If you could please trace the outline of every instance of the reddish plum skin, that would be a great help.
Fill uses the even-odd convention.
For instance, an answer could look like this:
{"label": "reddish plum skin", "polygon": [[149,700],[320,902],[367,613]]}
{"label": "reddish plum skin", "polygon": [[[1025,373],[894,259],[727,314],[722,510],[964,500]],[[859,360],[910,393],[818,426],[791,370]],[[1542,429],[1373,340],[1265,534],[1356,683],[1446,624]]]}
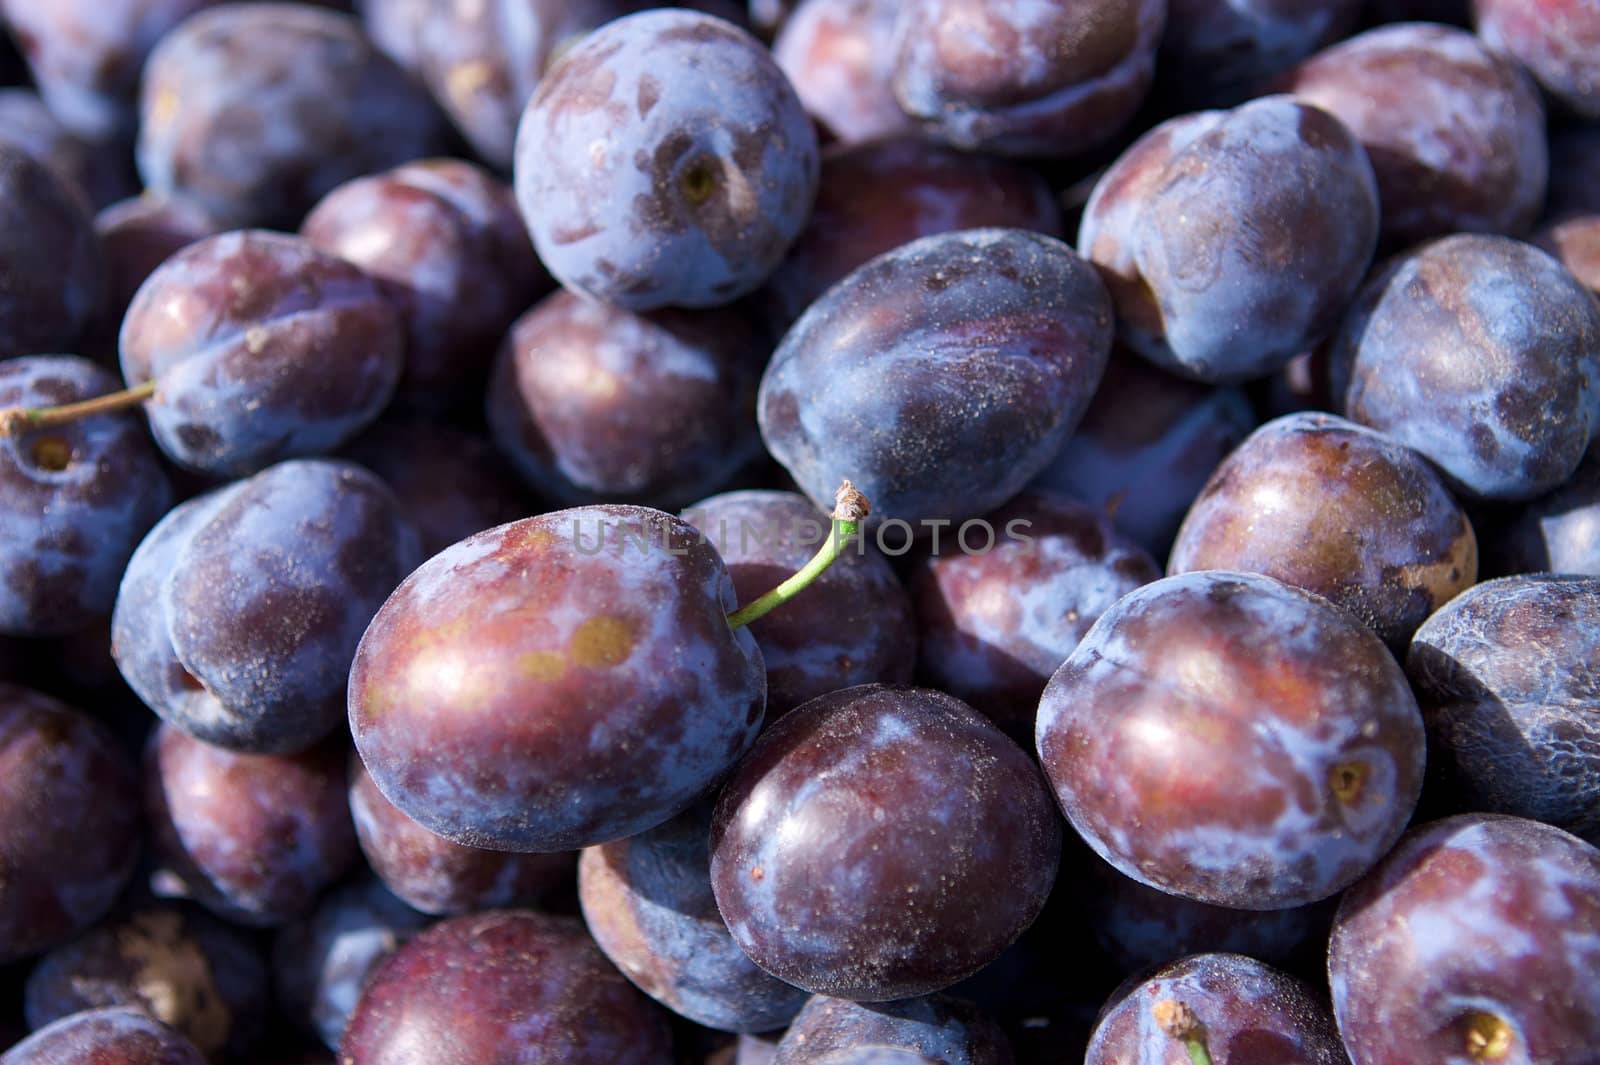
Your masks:
{"label": "reddish plum skin", "polygon": [[1549,167],[1543,105],[1532,79],[1513,61],[1494,53],[1468,32],[1451,27],[1414,23],[1377,28],[1320,52],[1287,75],[1280,88],[1336,116],[1357,136],[1371,159],[1378,186],[1383,241],[1395,248],[1462,230],[1521,235],[1532,225],[1542,206]]}
{"label": "reddish plum skin", "polygon": [[462,846],[426,830],[385,799],[360,761],[351,759],[349,799],[358,841],[373,871],[398,898],[425,914],[456,915],[480,910],[536,903],[572,883],[575,857],[571,852],[540,854],[502,852]]}
{"label": "reddish plum skin", "polygon": [[348,670],[362,633],[387,596],[420,561],[418,540],[391,491],[369,472],[350,463],[319,459],[285,462],[176,507],[151,531],[128,564],[112,620],[112,652],[127,682],[157,715],[205,741],[241,751],[280,753],[305,749],[340,726],[344,714]]}
{"label": "reddish plum skin", "polygon": [[568,288],[631,310],[722,305],[752,291],[770,274],[805,223],[819,180],[816,133],[801,103],[764,45],[726,20],[683,10],[657,9],[619,18],[578,42],[552,67],[529,102],[517,132],[516,194],[539,255],[555,277]]}
{"label": "reddish plum skin", "polygon": [[1190,1008],[1198,1018],[1212,1060],[1229,1065],[1267,1065],[1273,1063],[1304,1065],[1348,1065],[1332,1016],[1311,987],[1252,958],[1236,954],[1196,954],[1166,966],[1136,985],[1124,989],[1098,1020],[1083,1065],[1187,1065],[1191,1060],[1182,1043],[1166,1034],[1156,1021],[1154,1004],[1171,999]]}
{"label": "reddish plum skin", "polygon": [[163,722],[151,736],[145,756],[145,804],[157,855],[197,901],[229,922],[274,928],[309,911],[319,894],[350,868],[358,853],[347,801],[343,750],[330,743],[296,755],[241,754],[208,745]]}
{"label": "reddish plum skin", "polygon": [[603,956],[577,921],[524,911],[493,911],[442,921],[404,945],[373,974],[354,1011],[339,1051],[344,1065],[669,1065],[673,1060],[664,1012],[625,980]]}
{"label": "reddish plum skin", "polygon": [[103,1009],[74,1014],[55,1022],[12,1047],[0,1057],[0,1065],[207,1065],[207,1059],[195,1046],[176,1031],[143,1013],[124,1009]]}
{"label": "reddish plum skin", "polygon": [[94,225],[103,253],[107,271],[106,302],[97,333],[110,332],[106,341],[115,363],[116,340],[122,321],[139,288],[164,261],[187,246],[223,231],[223,225],[196,202],[182,197],[147,194],[109,204],[95,215]]}
{"label": "reddish plum skin", "polygon": [[348,717],[361,758],[384,795],[425,827],[463,845],[518,851],[568,850],[624,837],[653,827],[686,808],[746,751],[762,723],[765,687],[760,652],[750,632],[730,629],[725,614],[736,606],[732,582],[722,561],[688,524],[661,512],[615,504],[553,512],[480,533],[435,556],[403,582],[368,628],[350,674]]}
{"label": "reddish plum skin", "polygon": [[1260,573],[1323,596],[1354,614],[1400,653],[1427,617],[1478,579],[1478,548],[1473,526],[1432,467],[1419,454],[1374,431],[1332,415],[1310,412],[1285,416],[1260,427],[1221,464],[1193,504],[1177,536],[1168,563],[1168,575],[1200,570],[1229,570]]}
{"label": "reddish plum skin", "polygon": [[1021,742],[1030,744],[1040,695],[1053,675],[1098,617],[1123,595],[1162,576],[1158,565],[1145,551],[1115,531],[1100,512],[1065,497],[1026,491],[985,518],[994,532],[992,549],[978,550],[989,538],[974,534],[970,554],[950,529],[944,543],[919,558],[907,582],[918,614],[920,672],[929,684],[972,705]]}
{"label": "reddish plum skin", "polygon": [[188,19],[154,49],[143,71],[137,160],[147,187],[163,193],[187,193],[231,227],[294,228],[315,202],[344,181],[436,153],[445,122],[425,92],[371,45],[353,17],[303,4],[256,2],[222,4]]}
{"label": "reddish plum skin", "polygon": [[1063,231],[1061,212],[1046,181],[1031,171],[1003,160],[963,154],[923,140],[904,137],[836,148],[824,154],[817,200],[804,230],[765,288],[785,320],[793,322],[834,283],[871,259],[918,238],[956,230],[985,227],[1014,227],[1060,237]]}
{"label": "reddish plum skin", "polygon": [[1561,488],[1528,504],[1506,527],[1498,531],[1487,552],[1503,574],[1546,572],[1600,576],[1600,447],[1592,446],[1575,474]]}
{"label": "reddish plum skin", "polygon": [[1156,95],[1186,111],[1202,108],[1234,106],[1262,92],[1271,80],[1320,48],[1345,36],[1357,20],[1363,0],[1169,0],[1167,21],[1156,66]]}
{"label": "reddish plum skin", "polygon": [[1572,475],[1600,428],[1600,304],[1558,261],[1533,246],[1501,236],[1461,234],[1431,242],[1395,258],[1375,273],[1346,317],[1330,353],[1332,393],[1342,415],[1383,432],[1431,460],[1465,501],[1522,501],[1554,489]]}
{"label": "reddish plum skin", "polygon": [[915,1055],[911,1063],[930,1062],[934,1065],[1012,1065],[1012,1050],[1002,1030],[989,1015],[966,1000],[944,995],[932,995],[892,1002],[861,1003],[817,994],[807,1002],[780,1041],[771,1065],[831,1065],[855,1061],[846,1054],[863,1047],[883,1047]]}
{"label": "reddish plum skin", "polygon": [[1166,20],[1167,0],[1108,0],[1092,4],[1055,5],[987,0],[937,0],[900,6],[895,35],[893,89],[904,111],[923,122],[925,131],[959,148],[1029,156],[1069,157],[1109,140],[1133,115],[1149,89],[1158,42]]}
{"label": "reddish plum skin", "polygon": [[[856,542],[801,594],[749,627],[761,650],[767,677],[767,723],[818,695],[863,683],[908,683],[916,660],[916,624],[910,598],[888,561],[867,537]],[[727,564],[740,603],[747,603],[771,590],[806,564],[830,533],[831,521],[799,493],[747,490],[720,494],[689,506],[683,515],[705,535]]]}
{"label": "reddish plum skin", "polygon": [[1210,383],[1235,383],[1274,372],[1330,332],[1355,292],[1376,248],[1380,216],[1377,188],[1368,156],[1353,134],[1334,116],[1286,96],[1265,96],[1227,112],[1200,112],[1169,120],[1148,131],[1114,162],[1094,187],[1079,231],[1078,250],[1102,270],[1119,317],[1119,341],[1167,370]]}
{"label": "reddish plum skin", "polygon": [[579,899],[587,926],[603,952],[636,986],[676,1013],[709,1027],[727,1031],[758,1033],[785,1027],[806,1002],[809,993],[784,983],[756,966],[735,943],[717,908],[709,877],[711,804],[700,803],[662,825],[630,838],[584,849],[578,868]]}
{"label": "reddish plum skin", "polygon": [[1430,757],[1465,800],[1465,808],[1535,818],[1600,844],[1600,688],[1596,685],[1592,665],[1600,660],[1600,577],[1535,574],[1484,582],[1459,595],[1425,623],[1414,638],[1406,664],[1430,731]]}
{"label": "reddish plum skin", "polygon": [[1492,49],[1510,55],[1526,67],[1550,94],[1581,117],[1600,118],[1600,20],[1600,5],[1591,0],[1473,0],[1474,19],[1479,35]]}
{"label": "reddish plum skin", "polygon": [[[168,478],[135,413],[122,413],[87,419],[0,440],[0,633],[30,637],[65,635],[102,621],[109,615],[123,571],[138,542],[171,505],[172,493]],[[0,361],[0,407],[48,407],[116,392],[121,385],[111,373],[76,356],[33,356]]]}
{"label": "reddish plum skin", "polygon": [[748,305],[692,310],[668,308],[643,315],[610,307],[566,290],[547,297],[515,322],[496,359],[489,385],[486,414],[495,442],[536,492],[561,503],[622,502],[673,508],[720,488],[761,454],[754,404],[762,366],[771,349],[769,336]]}
{"label": "reddish plum skin", "polygon": [[819,697],[788,714],[767,731],[735,772],[719,799],[712,830],[712,885],[720,911],[739,945],[765,970],[815,993],[866,1001],[898,999],[946,988],[993,961],[1038,916],[1054,880],[1062,831],[1037,768],[1023,750],[975,711],[951,697],[928,689],[864,685]]}
{"label": "reddish plum skin", "polygon": [[[1600,850],[1548,825],[1512,817],[1470,813],[1427,824],[1410,832],[1382,864],[1344,896],[1330,942],[1328,966],[1334,1012],[1354,1065],[1409,1065],[1421,1061],[1491,1061],[1508,1065],[1578,1065],[1592,1061],[1600,1025]],[[1491,1041],[1495,1056],[1470,1055],[1474,1021],[1500,1021],[1510,1039]]]}
{"label": "reddish plum skin", "polygon": [[387,298],[399,309],[405,332],[404,367],[396,395],[397,401],[419,409],[440,411],[480,391],[496,346],[513,320],[551,285],[534,252],[510,187],[476,165],[453,159],[427,159],[356,179],[333,190],[312,209],[299,231],[316,249],[348,260],[378,282]]}
{"label": "reddish plum skin", "polygon": [[26,1017],[35,1030],[83,1010],[111,1008],[135,1009],[177,1030],[205,1055],[238,1056],[258,1044],[264,1034],[270,1006],[268,976],[257,948],[244,934],[192,907],[151,906],[99,926],[47,955],[30,973],[25,990]]}
{"label": "reddish plum skin", "polygon": [[765,371],[759,397],[760,425],[768,449],[818,507],[829,509],[839,478],[846,475],[873,501],[872,525],[890,518],[914,524],[941,519],[958,523],[993,510],[1017,493],[1062,445],[1081,418],[1109,358],[1112,324],[1106,290],[1088,264],[1055,238],[1017,229],[992,228],[955,231],[923,238],[872,259],[834,286],[791,327]]}
{"label": "reddish plum skin", "polygon": [[1376,635],[1326,600],[1259,575],[1209,571],[1166,578],[1132,592],[1102,616],[1044,690],[1037,725],[1037,750],[1067,818],[1095,851],[1120,871],[1146,885],[1217,905],[1266,910],[1309,904],[1332,895],[1363,875],[1398,838],[1421,793],[1424,726],[1404,674]]}
{"label": "reddish plum skin", "polygon": [[902,109],[893,92],[894,36],[899,4],[892,0],[802,0],[788,17],[772,42],[773,55],[808,112],[840,143],[855,144],[912,133],[917,125]]}
{"label": "reddish plum skin", "polygon": [[188,246],[161,264],[139,289],[122,323],[119,342],[122,371],[130,387],[155,379],[158,393],[145,407],[158,443],[169,457],[186,468],[213,476],[242,476],[285,458],[323,453],[344,443],[376,418],[395,391],[405,352],[400,320],[375,283],[353,265],[320,252],[300,238],[253,229],[217,235]]}
{"label": "reddish plum skin", "polygon": [[0,883],[0,962],[9,963],[54,947],[92,925],[108,911],[132,873],[141,846],[136,775],[130,760],[103,725],[49,696],[10,684],[0,684],[0,857],[6,876]]}
{"label": "reddish plum skin", "polygon": [[1103,509],[1115,527],[1160,561],[1165,559],[1185,513],[1217,465],[1256,427],[1256,416],[1244,391],[1234,387],[1214,388],[1171,374],[1125,352],[1114,351],[1104,376],[1079,426],[1048,466],[1030,482],[1029,489],[1063,494]]}
{"label": "reddish plum skin", "polygon": [[71,351],[93,321],[103,297],[104,265],[87,206],[80,195],[54,172],[13,145],[0,142],[0,360],[20,355]]}

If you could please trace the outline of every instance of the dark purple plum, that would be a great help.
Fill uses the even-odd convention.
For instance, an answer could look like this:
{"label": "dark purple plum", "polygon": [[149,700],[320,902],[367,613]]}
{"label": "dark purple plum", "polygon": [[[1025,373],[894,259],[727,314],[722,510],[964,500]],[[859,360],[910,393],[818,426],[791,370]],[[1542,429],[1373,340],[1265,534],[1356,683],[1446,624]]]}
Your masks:
{"label": "dark purple plum", "polygon": [[1486,554],[1505,574],[1544,572],[1600,576],[1600,447],[1592,446],[1575,474],[1560,488],[1525,505],[1511,521],[1491,537]]}
{"label": "dark purple plum", "polygon": [[105,923],[46,955],[28,976],[25,1001],[28,1023],[36,1029],[85,1010],[115,1007],[140,1011],[175,1029],[207,1056],[235,1056],[253,1049],[265,1035],[270,991],[266,968],[255,945],[239,931],[193,908],[164,905],[147,907]]}
{"label": "dark purple plum", "polygon": [[60,1019],[13,1046],[0,1057],[0,1065],[206,1065],[207,1059],[192,1043],[175,1030],[142,1012],[118,1008],[82,1012]]}
{"label": "dark purple plum", "polygon": [[119,342],[122,371],[130,387],[154,380],[157,392],[145,406],[158,444],[178,465],[212,476],[242,476],[282,459],[323,453],[338,447],[377,418],[395,390],[403,362],[404,342],[400,319],[375,282],[354,265],[318,251],[301,238],[259,230],[223,233],[189,245],[161,264],[140,287],[122,323]]}
{"label": "dark purple plum", "polygon": [[419,533],[424,557],[429,557],[470,535],[526,516],[538,509],[523,484],[487,437],[431,420],[381,421],[348,445],[341,454],[377,474],[394,492],[406,516]]}
{"label": "dark purple plum", "polygon": [[346,181],[437,152],[445,122],[425,92],[368,41],[355,17],[297,2],[222,3],[192,17],[163,37],[148,59],[142,76],[137,159],[146,186],[160,193],[186,193],[228,225],[293,229],[316,200]]}
{"label": "dark purple plum", "polygon": [[1278,418],[1256,430],[1217,468],[1187,514],[1168,559],[1169,575],[1199,570],[1229,570],[1259,573],[1318,594],[1351,612],[1400,653],[1429,615],[1478,580],[1478,545],[1471,521],[1425,458],[1385,435],[1330,414],[1306,412]]}
{"label": "dark purple plum", "polygon": [[1156,96],[1181,111],[1234,106],[1262,93],[1274,78],[1314,52],[1344,36],[1356,23],[1363,0],[1169,0],[1166,26],[1156,64]]}
{"label": "dark purple plum", "polygon": [[1600,578],[1538,574],[1489,581],[1465,591],[1427,620],[1411,643],[1407,665],[1430,735],[1430,771],[1437,767],[1453,786],[1464,808],[1535,818],[1600,844],[1600,684],[1593,667],[1600,662]]}
{"label": "dark purple plum", "polygon": [[555,277],[570,289],[631,310],[722,305],[753,290],[772,272],[807,220],[819,177],[815,131],[792,87],[762,44],[730,22],[696,12],[663,9],[634,14],[609,23],[570,48],[540,82],[521,119],[516,146],[516,195],[540,256]]}
{"label": "dark purple plum", "polygon": [[[112,413],[0,438],[0,633],[23,636],[68,635],[109,616],[125,566],[141,538],[172,504],[172,487],[135,413]],[[32,356],[0,361],[0,407],[45,407],[87,399],[118,390],[119,381],[108,371],[76,356]]]}
{"label": "dark purple plum", "polygon": [[389,890],[410,906],[431,915],[453,915],[500,907],[535,904],[564,889],[571,888],[576,856],[570,852],[522,853],[485,850],[456,844],[422,827],[384,798],[359,760],[351,760],[349,799],[358,841],[372,869]]}
{"label": "dark purple plum", "polygon": [[901,138],[840,147],[824,154],[817,200],[803,233],[765,287],[786,322],[794,320],[832,285],[873,258],[926,235],[980,227],[1013,227],[1058,236],[1062,233],[1061,210],[1041,176],[1018,165],[1001,160],[964,154],[921,139]]}
{"label": "dark purple plum", "polygon": [[947,988],[993,961],[1038,916],[1053,883],[1061,845],[1060,825],[1037,767],[1024,751],[979,713],[949,695],[927,689],[864,684],[816,698],[782,718],[766,731],[723,789],[713,823],[711,877],[717,905],[736,941],[763,969],[815,993],[872,1002],[903,998]]}
{"label": "dark purple plum", "polygon": [[51,169],[11,143],[0,142],[0,358],[71,351],[84,335],[100,309],[104,283],[104,265],[86,200]]}
{"label": "dark purple plum", "polygon": [[1001,506],[1041,470],[1077,425],[1103,373],[1112,343],[1111,307],[1104,287],[1089,265],[1055,238],[1018,229],[969,229],[922,238],[868,261],[818,299],[784,337],[763,376],[759,404],[761,431],[769,450],[819,507],[829,501],[840,476],[847,475],[873,502],[873,524],[889,519],[914,526],[938,518],[959,523]]}
{"label": "dark purple plum", "polygon": [[1531,245],[1501,236],[1462,234],[1436,240],[1392,260],[1371,279],[1343,323],[1331,354],[1332,392],[1343,416],[1382,431],[1428,458],[1467,501],[1521,501],[1548,492],[1570,478],[1600,428],[1600,303],[1558,261]]}
{"label": "dark purple plum", "polygon": [[1600,5],[1591,0],[1473,0],[1473,12],[1478,34],[1492,49],[1506,54],[1525,66],[1549,93],[1569,109],[1586,118],[1600,117]]}
{"label": "dark purple plum", "polygon": [[408,577],[375,617],[361,643],[349,678],[349,720],[362,759],[383,795],[424,827],[464,845],[515,851],[567,851],[646,831],[685,809],[746,751],[763,723],[765,685],[760,652],[750,632],[730,628],[725,615],[737,605],[731,578],[714,548],[686,523],[661,512],[613,504],[554,512],[485,531],[444,550]]}
{"label": "dark purple plum", "polygon": [[1471,21],[1470,0],[1365,0],[1365,20],[1371,23],[1398,22],[1433,22],[1466,27]]}
{"label": "dark purple plum", "polygon": [[1095,621],[1123,595],[1162,576],[1160,568],[1145,551],[1115,531],[1103,513],[1063,496],[1027,491],[973,526],[950,530],[944,544],[934,542],[918,558],[907,583],[918,615],[918,671],[925,682],[961,699],[987,715],[1007,733],[1030,746],[1039,699],[1047,683]]}
{"label": "dark purple plum", "polygon": [[306,748],[338,727],[344,719],[347,676],[358,642],[380,605],[422,558],[418,540],[390,489],[369,472],[351,463],[317,459],[286,462],[177,507],[153,529],[129,562],[113,614],[112,651],[126,681],[155,713],[200,739],[242,751],[287,752]]}
{"label": "dark purple plum", "polygon": [[179,197],[148,194],[119,201],[103,208],[95,217],[95,228],[104,257],[107,279],[104,310],[91,342],[97,358],[105,348],[113,365],[116,361],[117,337],[123,319],[140,286],[165,260],[191,244],[222,232],[222,225],[194,201]]}
{"label": "dark purple plum", "polygon": [[335,188],[315,206],[300,227],[301,235],[320,251],[346,259],[374,278],[400,311],[405,333],[405,360],[396,400],[412,407],[435,410],[479,396],[497,345],[511,322],[551,285],[533,250],[510,187],[470,162],[430,158],[359,178]]}
{"label": "dark purple plum", "polygon": [[1131,538],[1159,561],[1164,560],[1183,517],[1215,468],[1256,426],[1256,418],[1246,394],[1236,387],[1210,387],[1169,373],[1123,351],[1114,351],[1104,376],[1076,430],[1052,460],[1030,483],[1030,489],[1061,493],[1102,509],[1117,529]]}
{"label": "dark purple plum", "polygon": [[1030,156],[1066,157],[1080,154],[1112,138],[1133,117],[1150,87],[1156,52],[1166,18],[1166,0],[1100,0],[1085,4],[1060,4],[1027,0],[932,0],[898,6],[892,87],[903,109],[921,122],[925,131],[960,148]]}
{"label": "dark purple plum", "polygon": [[[866,682],[903,683],[911,681],[916,657],[916,624],[909,596],[887,560],[866,538],[855,542],[799,596],[749,626],[765,662],[767,681],[767,723],[816,696]],[[747,603],[770,590],[807,563],[831,531],[831,521],[799,493],[759,490],[723,493],[691,505],[683,514],[713,545],[727,565],[739,602]]]}
{"label": "dark purple plum", "polygon": [[1534,1065],[1587,1065],[1600,1041],[1600,851],[1553,826],[1513,817],[1473,814],[1433,822],[1411,831],[1378,868],[1344,895],[1330,941],[1328,967],[1334,1012],[1353,1065],[1412,1065],[1425,1061]]}
{"label": "dark purple plum", "polygon": [[140,822],[136,773],[129,757],[101,723],[45,694],[10,684],[0,684],[0,870],[0,963],[8,963],[53,948],[91,926],[106,914],[131,876],[139,852]]}
{"label": "dark purple plum", "polygon": [[345,752],[332,742],[295,755],[242,754],[204,743],[163,722],[151,736],[145,755],[145,804],[157,859],[195,900],[226,920],[251,926],[276,927],[308,912],[322,891],[339,880],[358,855],[346,794]]}
{"label": "dark purple plum", "polygon": [[1199,112],[1168,120],[1147,132],[1118,158],[1096,184],[1085,209],[1078,240],[1079,251],[1101,269],[1117,309],[1120,342],[1164,368],[1209,383],[1239,382],[1278,370],[1333,329],[1357,288],[1375,250],[1380,217],[1377,190],[1369,157],[1352,132],[1327,112],[1284,96],[1268,96],[1227,111]]}
{"label": "dark purple plum", "polygon": [[816,1060],[816,1065],[941,1065],[939,1059],[917,1051],[890,1046],[865,1045],[833,1051]]}
{"label": "dark purple plum", "polygon": [[900,1053],[901,1057],[884,1059],[894,1065],[922,1065],[1012,1065],[1012,1049],[1001,1029],[989,1015],[965,999],[943,995],[931,995],[891,1002],[862,1003],[819,995],[810,998],[779,1042],[772,1065],[836,1065],[852,1062],[869,1048]]}
{"label": "dark purple plum", "polygon": [[1600,183],[1596,182],[1595,175],[1600,165],[1600,126],[1585,123],[1564,126],[1550,131],[1549,141],[1550,171],[1545,208],[1545,219],[1554,223],[1573,215],[1600,213]]}
{"label": "dark purple plum", "polygon": [[839,142],[853,144],[915,132],[917,123],[902,110],[891,85],[895,61],[895,30],[900,4],[894,0],[804,0],[796,5],[773,40],[772,53],[808,112]]}
{"label": "dark purple plum", "polygon": [[0,89],[0,139],[17,147],[50,168],[69,185],[78,190],[92,210],[137,193],[138,185],[130,157],[113,146],[86,140],[69,131],[35,92],[24,88]]}
{"label": "dark purple plum", "polygon": [[755,416],[756,392],[772,341],[749,304],[693,310],[671,308],[639,314],[558,290],[516,321],[494,362],[487,399],[487,418],[495,441],[530,486],[542,496],[569,505],[604,501],[674,508],[721,488],[762,453]]}
{"label": "dark purple plum", "polygon": [[678,1014],[717,1030],[759,1033],[785,1027],[806,1002],[809,993],[775,978],[757,966],[735,942],[718,911],[710,880],[709,834],[713,807],[704,801],[662,825],[636,836],[585,849],[578,864],[579,899],[587,926],[603,952],[636,986]]}
{"label": "dark purple plum", "polygon": [[1083,1065],[1186,1065],[1191,1059],[1180,1036],[1184,1025],[1197,1033],[1213,1060],[1221,1065],[1289,1065],[1348,1065],[1337,1029],[1327,1007],[1310,985],[1244,955],[1212,953],[1189,956],[1166,966],[1139,983],[1126,985],[1107,1007],[1096,1026]]}
{"label": "dark purple plum", "polygon": [[274,982],[280,1007],[297,1023],[316,1034],[330,1049],[337,1049],[358,998],[377,965],[430,923],[428,918],[397,899],[377,880],[368,879],[350,882],[324,895],[311,915],[282,929],[275,937],[272,950]]}
{"label": "dark purple plum", "polygon": [[524,911],[491,911],[442,921],[402,946],[372,975],[353,1013],[339,1052],[343,1065],[670,1065],[673,1059],[664,1012],[625,980],[595,946],[578,921]]}
{"label": "dark purple plum", "polygon": [[1325,50],[1300,65],[1279,84],[1283,90],[1334,115],[1352,131],[1368,153],[1378,183],[1382,238],[1395,248],[1461,230],[1523,234],[1536,219],[1543,202],[1548,169],[1544,111],[1536,86],[1516,62],[1493,52],[1467,31],[1423,22],[1379,27]]}
{"label": "dark purple plum", "polygon": [[1216,905],[1265,910],[1304,905],[1333,895],[1365,873],[1398,838],[1419,799],[1424,756],[1424,725],[1404,673],[1376,634],[1326,600],[1260,575],[1210,571],[1165,578],[1128,594],[1104,614],[1052,679],[1039,705],[1036,747],[1067,818],[1101,858],[1143,884]]}

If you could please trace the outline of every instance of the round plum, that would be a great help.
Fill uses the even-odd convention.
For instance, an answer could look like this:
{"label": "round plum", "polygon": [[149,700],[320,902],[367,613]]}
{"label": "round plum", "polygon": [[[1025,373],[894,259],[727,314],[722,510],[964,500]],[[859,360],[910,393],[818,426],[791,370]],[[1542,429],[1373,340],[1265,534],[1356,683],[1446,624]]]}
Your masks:
{"label": "round plum", "polygon": [[71,352],[98,314],[103,296],[104,263],[85,200],[55,173],[11,143],[0,142],[0,360],[21,355]]}
{"label": "round plum", "polygon": [[1600,117],[1600,5],[1593,0],[1473,0],[1473,13],[1479,36],[1492,48],[1510,56],[1526,67],[1550,94],[1573,111],[1586,118]]}
{"label": "round plum", "polygon": [[817,994],[807,1001],[779,1041],[771,1065],[839,1065],[869,1051],[900,1053],[901,1058],[886,1058],[886,1063],[916,1065],[1012,1065],[1012,1050],[1001,1028],[989,1015],[969,1001],[953,996],[936,994],[890,1002],[862,1003]]}
{"label": "round plum", "polygon": [[840,143],[857,144],[914,132],[916,123],[901,107],[892,89],[895,51],[895,33],[899,4],[894,0],[800,0],[773,40],[772,53],[808,112]]}
{"label": "round plum", "polygon": [[207,1065],[207,1059],[194,1045],[175,1030],[144,1013],[128,1009],[112,1008],[77,1013],[54,1022],[13,1046],[0,1057],[0,1065]]}

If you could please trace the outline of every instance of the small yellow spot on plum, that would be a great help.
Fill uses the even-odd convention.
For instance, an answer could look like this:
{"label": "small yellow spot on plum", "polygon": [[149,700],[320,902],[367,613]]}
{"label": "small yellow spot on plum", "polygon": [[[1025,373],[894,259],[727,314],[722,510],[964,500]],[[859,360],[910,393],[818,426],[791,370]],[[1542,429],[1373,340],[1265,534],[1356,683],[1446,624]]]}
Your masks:
{"label": "small yellow spot on plum", "polygon": [[764,879],[765,873],[763,867],[758,865],[751,868],[749,876],[752,880],[758,882]]}
{"label": "small yellow spot on plum", "polygon": [[601,615],[587,619],[578,626],[571,639],[569,647],[572,659],[577,665],[590,668],[610,667],[623,662],[633,651],[635,640],[632,626],[626,619],[612,615]]}
{"label": "small yellow spot on plum", "polygon": [[516,660],[517,669],[524,675],[536,680],[550,682],[557,680],[566,672],[566,656],[557,652],[543,651],[523,653]]}
{"label": "small yellow spot on plum", "polygon": [[1341,803],[1350,804],[1357,802],[1361,797],[1366,780],[1369,774],[1369,766],[1358,762],[1336,764],[1329,772],[1329,787],[1333,794]]}

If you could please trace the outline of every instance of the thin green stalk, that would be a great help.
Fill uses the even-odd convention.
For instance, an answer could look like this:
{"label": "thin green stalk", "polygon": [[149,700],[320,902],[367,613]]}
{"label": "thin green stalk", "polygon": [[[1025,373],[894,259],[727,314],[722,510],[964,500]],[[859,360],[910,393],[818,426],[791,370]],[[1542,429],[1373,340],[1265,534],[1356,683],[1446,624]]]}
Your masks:
{"label": "thin green stalk", "polygon": [[860,534],[860,526],[871,508],[868,499],[846,479],[837,491],[830,532],[816,554],[805,566],[771,590],[727,615],[730,627],[738,628],[761,618],[802,591],[827,569],[843,552],[845,547]]}

